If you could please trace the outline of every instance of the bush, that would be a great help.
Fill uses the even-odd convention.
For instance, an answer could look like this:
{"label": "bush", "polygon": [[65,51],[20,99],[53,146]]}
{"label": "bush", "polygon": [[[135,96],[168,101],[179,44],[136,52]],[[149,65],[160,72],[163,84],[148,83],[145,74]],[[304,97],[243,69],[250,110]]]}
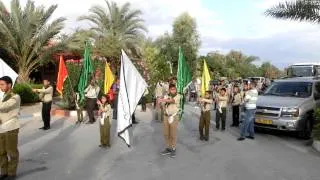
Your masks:
{"label": "bush", "polygon": [[30,84],[31,87],[35,89],[42,89],[43,88],[43,84]]}
{"label": "bush", "polygon": [[21,99],[21,103],[23,104],[28,103],[32,103],[39,102],[39,97],[37,93],[32,92],[32,86],[30,84],[26,83],[23,83],[19,84],[15,84],[14,89],[13,87],[13,92],[20,95]]}
{"label": "bush", "polygon": [[[74,109],[75,107],[75,97],[73,96],[73,92],[77,92],[78,90],[77,88],[81,72],[82,67],[82,63],[66,63],[66,65],[68,72],[69,77],[68,78],[64,83],[63,94],[63,102],[64,106],[63,107],[67,109]],[[100,73],[100,78],[98,82],[101,89],[101,92],[103,92],[104,88],[103,84],[104,80],[104,73],[105,63],[102,61],[96,60],[92,60],[93,70],[94,71],[99,70],[101,74]],[[88,80],[90,80],[90,76]]]}
{"label": "bush", "polygon": [[314,113],[315,127],[314,125],[313,131],[313,135],[312,135],[315,140],[320,140],[320,108],[317,108]]}

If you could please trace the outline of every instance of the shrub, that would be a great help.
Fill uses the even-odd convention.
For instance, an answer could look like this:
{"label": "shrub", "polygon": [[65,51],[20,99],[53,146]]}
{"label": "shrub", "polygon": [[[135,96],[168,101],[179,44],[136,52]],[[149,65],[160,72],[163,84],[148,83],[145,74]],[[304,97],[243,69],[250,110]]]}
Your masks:
{"label": "shrub", "polygon": [[313,131],[313,135],[312,135],[315,140],[320,140],[320,108],[317,108],[314,113],[315,127],[314,125]]}
{"label": "shrub", "polygon": [[[75,97],[73,96],[73,92],[77,92],[78,90],[77,88],[81,72],[82,64],[80,63],[66,63],[67,68],[69,77],[68,78],[64,83],[63,94],[63,102],[64,106],[63,107],[67,109],[74,109],[75,107]],[[104,73],[105,63],[102,61],[97,60],[93,60],[92,62],[94,73],[97,69],[98,70],[100,71],[100,75],[98,83],[101,88],[101,92],[103,92]]]}
{"label": "shrub", "polygon": [[13,92],[20,95],[21,99],[21,103],[23,104],[28,103],[34,103],[39,101],[39,97],[37,93],[32,92],[32,88],[30,84],[26,83],[23,83],[19,84],[15,84],[14,89],[13,87]]}

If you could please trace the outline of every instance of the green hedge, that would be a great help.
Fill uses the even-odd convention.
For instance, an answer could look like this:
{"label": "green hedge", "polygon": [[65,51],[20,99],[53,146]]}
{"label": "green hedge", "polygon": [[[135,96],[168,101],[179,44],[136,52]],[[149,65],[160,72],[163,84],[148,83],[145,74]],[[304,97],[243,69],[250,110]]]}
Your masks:
{"label": "green hedge", "polygon": [[15,84],[13,90],[13,92],[20,95],[21,99],[21,103],[23,104],[28,103],[32,103],[39,102],[39,97],[37,93],[32,92],[32,88],[42,88],[42,85],[34,84],[23,83],[19,84]]}
{"label": "green hedge", "polygon": [[[83,64],[73,63],[66,63],[67,68],[69,76],[67,80],[64,82],[63,95],[63,103],[65,108],[68,109],[74,109],[75,107],[75,100],[73,95],[73,91],[75,92],[79,91],[77,90],[77,86],[79,81],[82,65]],[[98,69],[100,70],[101,74],[99,82],[98,82],[101,88],[101,94],[103,91],[104,73],[105,63],[102,61],[94,60],[92,61],[94,72]]]}

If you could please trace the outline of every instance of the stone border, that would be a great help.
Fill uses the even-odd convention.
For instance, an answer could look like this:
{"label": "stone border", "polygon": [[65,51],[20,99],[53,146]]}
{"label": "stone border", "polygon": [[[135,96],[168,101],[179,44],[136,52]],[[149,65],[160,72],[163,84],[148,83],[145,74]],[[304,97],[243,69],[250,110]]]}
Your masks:
{"label": "stone border", "polygon": [[[77,117],[77,111],[75,110],[66,110],[54,108],[52,108],[51,113],[52,116],[69,117]],[[26,114],[21,116],[20,118],[22,119],[36,117],[41,117],[41,112],[35,112],[37,113],[30,114]],[[84,109],[83,113],[83,117],[87,116],[87,113]],[[141,109],[141,107],[139,104],[136,109]],[[95,116],[99,115],[98,114],[98,111],[95,111]]]}
{"label": "stone border", "polygon": [[313,142],[312,146],[316,151],[320,152],[320,141],[318,140],[313,140]]}

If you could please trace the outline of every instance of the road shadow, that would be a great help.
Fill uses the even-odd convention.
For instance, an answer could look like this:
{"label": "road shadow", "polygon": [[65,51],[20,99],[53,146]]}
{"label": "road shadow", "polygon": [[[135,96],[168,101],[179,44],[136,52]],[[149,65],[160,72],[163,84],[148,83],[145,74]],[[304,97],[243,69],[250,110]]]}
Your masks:
{"label": "road shadow", "polygon": [[62,118],[60,118],[51,123],[51,129],[47,131],[44,131],[37,128],[32,130],[33,133],[32,134],[28,134],[28,133],[23,134],[23,138],[20,138],[19,145],[20,146],[21,146],[31,141],[34,141],[42,137],[44,136],[42,135],[58,130],[62,128],[65,122],[65,120],[62,116]]}
{"label": "road shadow", "polygon": [[45,166],[41,167],[39,167],[26,171],[24,171],[18,174],[17,179],[20,179],[26,176],[31,175],[35,173],[36,173],[48,170],[49,169]]}
{"label": "road shadow", "polygon": [[[42,143],[40,147],[34,147],[35,150],[25,154],[23,156],[20,160],[18,171],[18,176],[27,179],[35,179],[35,173],[38,177],[45,176],[44,172],[49,170],[56,172],[60,172],[64,171],[64,165],[56,167],[53,170],[46,162],[54,162],[57,158],[67,157],[73,153],[74,149],[71,142],[69,144],[68,138],[77,128],[76,126],[70,125],[64,128],[64,124],[67,123],[63,118],[57,120],[51,124],[52,130],[35,132],[35,134],[26,137],[22,140],[22,144],[26,144],[26,143],[34,141],[44,136],[50,136],[50,133],[54,133],[57,131],[62,131],[54,137]],[[59,149],[59,145],[61,148],[62,142],[63,144],[63,149]],[[39,176],[38,173],[42,173]],[[67,142],[63,142],[64,141],[68,141]]]}

